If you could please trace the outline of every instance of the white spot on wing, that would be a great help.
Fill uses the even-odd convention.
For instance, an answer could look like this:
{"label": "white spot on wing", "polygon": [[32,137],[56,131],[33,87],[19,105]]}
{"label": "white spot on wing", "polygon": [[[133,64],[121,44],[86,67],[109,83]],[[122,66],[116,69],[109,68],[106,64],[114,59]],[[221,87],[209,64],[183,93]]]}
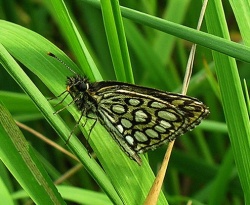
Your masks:
{"label": "white spot on wing", "polygon": [[164,120],[161,120],[160,122],[160,126],[162,126],[162,127],[167,129],[168,128],[172,127],[170,123]]}
{"label": "white spot on wing", "polygon": [[132,99],[129,99],[130,106],[131,105],[136,106],[141,102],[139,100],[131,98]]}
{"label": "white spot on wing", "polygon": [[159,136],[159,135],[155,130],[148,128],[150,129],[146,129],[146,131],[145,131],[148,136],[152,138],[158,138]]}
{"label": "white spot on wing", "polygon": [[123,129],[122,125],[118,124],[117,127],[118,131],[121,133],[123,133],[124,129]]}
{"label": "white spot on wing", "polygon": [[161,133],[165,133],[166,131],[166,129],[164,127],[157,125],[155,126],[155,130]]}
{"label": "white spot on wing", "polygon": [[126,137],[125,135],[125,139],[130,145],[134,145],[134,140],[131,136],[127,135]]}
{"label": "white spot on wing", "polygon": [[151,103],[151,107],[156,108],[162,108],[167,107],[162,103],[157,102],[153,101],[155,102]]}
{"label": "white spot on wing", "polygon": [[148,117],[146,113],[142,110],[139,110],[135,112],[135,121],[138,122],[145,122]]}
{"label": "white spot on wing", "polygon": [[164,111],[162,110],[158,112],[158,115],[159,117],[164,119],[168,121],[176,121],[177,119],[176,115],[170,112]]}
{"label": "white spot on wing", "polygon": [[137,141],[142,142],[144,142],[148,140],[148,139],[145,134],[139,131],[136,131],[134,135]]}
{"label": "white spot on wing", "polygon": [[117,104],[116,104],[111,107],[112,111],[118,114],[122,114],[126,112],[125,108],[124,107],[124,106]]}
{"label": "white spot on wing", "polygon": [[127,119],[123,118],[121,120],[121,124],[126,128],[128,129],[132,127],[132,123]]}

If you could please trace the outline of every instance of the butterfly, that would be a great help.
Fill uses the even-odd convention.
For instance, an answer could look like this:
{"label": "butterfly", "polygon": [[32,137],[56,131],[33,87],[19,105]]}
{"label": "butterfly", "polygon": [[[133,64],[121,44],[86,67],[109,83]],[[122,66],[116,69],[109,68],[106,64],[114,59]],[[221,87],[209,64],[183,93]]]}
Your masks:
{"label": "butterfly", "polygon": [[[66,88],[66,92],[72,97],[72,101],[81,113],[81,117],[93,118],[101,123],[126,154],[140,165],[142,160],[138,154],[155,149],[161,145],[172,140],[197,126],[209,113],[208,107],[195,98],[184,95],[159,90],[127,83],[111,81],[90,82],[86,77],[79,75],[72,71],[75,75],[67,77]],[[58,58],[53,54],[48,54],[53,57]]]}

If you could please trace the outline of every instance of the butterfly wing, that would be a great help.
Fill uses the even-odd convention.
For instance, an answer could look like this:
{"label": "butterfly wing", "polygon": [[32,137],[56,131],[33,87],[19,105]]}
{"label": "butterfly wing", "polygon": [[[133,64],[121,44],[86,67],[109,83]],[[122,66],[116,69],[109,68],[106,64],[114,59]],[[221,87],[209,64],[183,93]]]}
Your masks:
{"label": "butterfly wing", "polygon": [[93,83],[89,90],[90,94],[96,101],[98,105],[97,111],[98,119],[109,132],[122,148],[129,156],[140,164],[140,158],[136,153],[142,153],[148,150],[156,148],[167,141],[170,141],[190,130],[200,123],[202,119],[206,117],[209,113],[208,108],[201,102],[197,99],[183,95],[172,93],[130,84],[108,81],[103,81],[101,82]]}

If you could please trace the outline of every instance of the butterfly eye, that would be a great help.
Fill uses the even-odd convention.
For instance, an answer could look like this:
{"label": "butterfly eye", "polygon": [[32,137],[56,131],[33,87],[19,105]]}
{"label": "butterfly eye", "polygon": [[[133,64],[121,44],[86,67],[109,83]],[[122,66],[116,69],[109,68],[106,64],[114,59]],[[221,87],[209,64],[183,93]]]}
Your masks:
{"label": "butterfly eye", "polygon": [[78,84],[77,87],[78,91],[84,92],[88,89],[88,85],[86,83],[82,82]]}

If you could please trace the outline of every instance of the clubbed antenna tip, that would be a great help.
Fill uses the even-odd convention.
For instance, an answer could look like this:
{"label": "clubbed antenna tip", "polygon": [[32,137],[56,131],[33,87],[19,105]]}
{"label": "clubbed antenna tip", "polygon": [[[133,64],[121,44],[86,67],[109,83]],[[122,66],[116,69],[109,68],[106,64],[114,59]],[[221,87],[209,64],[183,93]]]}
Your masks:
{"label": "clubbed antenna tip", "polygon": [[56,57],[53,53],[49,52],[47,54],[52,57],[56,58]]}
{"label": "clubbed antenna tip", "polygon": [[77,73],[73,70],[63,61],[55,55],[53,53],[49,52],[46,54],[54,58],[64,65],[65,67],[73,73],[77,75]]}

